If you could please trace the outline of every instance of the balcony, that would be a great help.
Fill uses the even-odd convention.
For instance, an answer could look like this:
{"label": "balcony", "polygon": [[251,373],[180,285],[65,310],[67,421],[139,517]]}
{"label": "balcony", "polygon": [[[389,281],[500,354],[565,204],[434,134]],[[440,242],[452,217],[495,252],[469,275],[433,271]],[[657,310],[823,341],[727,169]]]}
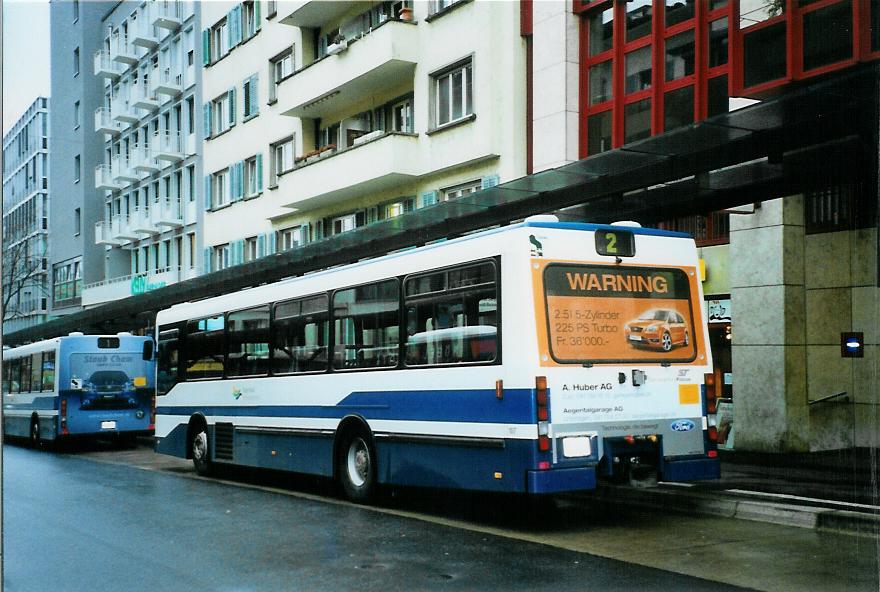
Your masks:
{"label": "balcony", "polygon": [[99,245],[120,246],[124,241],[112,237],[111,224],[109,221],[100,221],[95,223],[95,244]]}
{"label": "balcony", "polygon": [[161,288],[179,281],[183,277],[179,268],[175,267],[158,269],[154,272],[127,275],[85,285],[82,294],[82,305],[91,306],[124,298]]}
{"label": "balcony", "polygon": [[403,80],[412,78],[419,54],[418,27],[411,23],[398,21],[387,21],[370,32],[354,40],[348,40],[346,49],[335,55],[329,55],[299,70],[279,85],[277,91],[278,101],[285,115],[303,118],[322,118],[364,98],[381,94],[390,86],[397,86]]}
{"label": "balcony", "polygon": [[179,2],[172,0],[155,0],[151,5],[151,13],[149,21],[153,25],[173,31],[177,30],[182,24]]}
{"label": "balcony", "polygon": [[178,162],[184,158],[183,140],[181,136],[178,132],[161,132],[154,135],[152,144],[154,156],[158,159],[170,163]]}
{"label": "balcony", "polygon": [[151,21],[149,13],[151,12],[151,4],[147,3],[138,11],[136,20],[130,21],[129,28],[131,32],[131,44],[149,50],[155,48],[159,42],[159,38]]}
{"label": "balcony", "polygon": [[102,133],[114,135],[118,135],[122,131],[123,126],[120,122],[115,120],[111,116],[111,110],[103,107],[97,109],[94,114],[95,118],[95,131],[98,133]]}
{"label": "balcony", "polygon": [[95,53],[94,58],[94,72],[95,76],[106,78],[112,80],[116,80],[121,74],[123,69],[122,66],[112,60],[109,51],[102,50]]}
{"label": "balcony", "polygon": [[159,93],[174,97],[180,94],[183,88],[183,74],[173,72],[169,67],[164,69],[154,70],[150,83],[151,88],[154,93]]}
{"label": "balcony", "polygon": [[115,179],[112,173],[112,169],[110,165],[103,164],[95,167],[95,188],[98,190],[118,191],[122,188],[123,184]]}
{"label": "balcony", "polygon": [[154,156],[149,146],[135,146],[134,150],[132,151],[130,161],[134,169],[142,173],[151,174],[160,171],[163,167]]}
{"label": "balcony", "polygon": [[112,174],[114,179],[118,182],[125,185],[139,181],[143,175],[132,168],[129,159],[123,156],[115,156],[112,161]]}
{"label": "balcony", "polygon": [[155,225],[162,227],[176,228],[183,225],[183,218],[180,201],[173,198],[161,199],[159,203],[154,205],[152,215],[152,219]]}
{"label": "balcony", "polygon": [[140,239],[139,235],[132,230],[129,224],[129,216],[125,214],[117,214],[112,217],[111,224],[111,238],[121,241],[123,243]]}
{"label": "balcony", "polygon": [[132,104],[126,98],[116,98],[111,101],[111,106],[112,118],[117,121],[127,123],[137,123],[140,119],[140,115]]}
{"label": "balcony", "polygon": [[297,1],[295,2],[282,2],[277,4],[279,21],[284,24],[299,27],[318,28],[327,23],[338,19],[350,11],[357,2],[349,1],[337,1],[333,2],[317,1]]}
{"label": "balcony", "polygon": [[288,198],[283,206],[301,209],[320,207],[362,195],[385,190],[416,179],[420,173],[420,154],[417,136],[413,134],[387,133],[376,138],[298,166],[278,179],[279,194]]}
{"label": "balcony", "polygon": [[135,233],[151,235],[160,233],[158,228],[151,218],[151,213],[149,209],[145,208],[136,208],[130,216],[129,226]]}
{"label": "balcony", "polygon": [[136,64],[139,59],[137,53],[137,48],[129,42],[128,36],[122,33],[118,32],[111,37],[111,53],[113,61],[129,66]]}
{"label": "balcony", "polygon": [[160,103],[156,93],[146,85],[142,83],[132,87],[132,93],[133,99],[131,103],[133,107],[151,112],[158,110]]}

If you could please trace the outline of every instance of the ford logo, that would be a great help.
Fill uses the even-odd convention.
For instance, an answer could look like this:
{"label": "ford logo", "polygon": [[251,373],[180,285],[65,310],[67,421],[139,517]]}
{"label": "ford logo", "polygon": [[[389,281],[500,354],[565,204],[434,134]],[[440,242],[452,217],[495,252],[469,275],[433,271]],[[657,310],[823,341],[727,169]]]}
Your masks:
{"label": "ford logo", "polygon": [[685,419],[677,420],[670,425],[671,429],[676,432],[685,432],[693,430],[696,426],[694,422],[690,420]]}

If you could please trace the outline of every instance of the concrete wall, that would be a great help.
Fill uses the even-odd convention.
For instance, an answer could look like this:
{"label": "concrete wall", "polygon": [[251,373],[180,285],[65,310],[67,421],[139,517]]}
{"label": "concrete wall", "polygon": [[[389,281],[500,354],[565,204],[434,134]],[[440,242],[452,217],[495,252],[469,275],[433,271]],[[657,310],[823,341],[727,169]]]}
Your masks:
{"label": "concrete wall", "polygon": [[[733,335],[734,402],[738,449],[769,451],[802,451],[876,445],[878,392],[877,384],[880,304],[876,273],[876,229],[816,234],[805,234],[803,196],[798,195],[765,202],[753,215],[731,217],[730,274],[733,313],[735,320]],[[865,332],[865,358],[841,358],[840,333],[850,331]],[[812,405],[808,403],[844,391],[848,398]]]}

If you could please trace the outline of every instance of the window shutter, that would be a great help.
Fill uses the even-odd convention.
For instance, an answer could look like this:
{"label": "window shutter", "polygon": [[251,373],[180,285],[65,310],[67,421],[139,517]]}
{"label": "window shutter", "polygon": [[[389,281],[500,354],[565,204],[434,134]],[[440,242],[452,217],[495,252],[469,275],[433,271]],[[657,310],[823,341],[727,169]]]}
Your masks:
{"label": "window shutter", "polygon": [[236,122],[236,116],[235,93],[235,88],[233,88],[228,91],[229,109],[229,127],[234,126]]}
{"label": "window shutter", "polygon": [[300,245],[304,245],[310,243],[310,235],[309,231],[310,225],[308,224],[303,224],[300,228]]}
{"label": "window shutter", "polygon": [[250,99],[251,95],[250,84],[251,81],[250,78],[243,81],[243,115],[245,119],[251,115],[251,110]]}
{"label": "window shutter", "polygon": [[256,155],[256,183],[257,193],[261,193],[263,189],[263,184],[262,157],[262,153]]}
{"label": "window shutter", "polygon": [[434,191],[428,191],[421,194],[422,203],[422,207],[429,206],[438,203],[438,193],[435,189]]}
{"label": "window shutter", "polygon": [[211,175],[205,175],[205,190],[204,194],[205,198],[204,204],[207,211],[211,210],[212,204],[212,179]]}
{"label": "window shutter", "polygon": [[405,198],[404,203],[404,212],[410,212],[415,209],[416,197],[412,195],[412,197]]}
{"label": "window shutter", "polygon": [[257,238],[257,257],[261,258],[266,256],[266,235],[259,235]]}
{"label": "window shutter", "polygon": [[250,93],[249,102],[250,100],[249,113],[252,116],[258,114],[259,110],[258,95],[258,74],[254,74],[250,79],[249,90],[250,88]]}
{"label": "window shutter", "polygon": [[266,234],[267,240],[267,255],[275,254],[277,251],[277,233],[273,231]]}
{"label": "window shutter", "polygon": [[235,164],[236,174],[236,191],[237,199],[242,199],[244,195],[244,178],[243,174],[244,170],[244,161],[240,161]]}
{"label": "window shutter", "polygon": [[259,30],[261,26],[261,6],[262,0],[254,0],[255,27],[255,30]]}
{"label": "window shutter", "polygon": [[486,189],[497,186],[499,183],[499,175],[491,175],[482,177],[481,182],[481,189]]}
{"label": "window shutter", "polygon": [[212,249],[208,247],[204,249],[203,258],[203,265],[204,273],[211,273],[212,253]]}
{"label": "window shutter", "polygon": [[204,138],[209,139],[212,134],[212,123],[211,110],[212,106],[210,102],[208,102],[203,105],[204,109]]}
{"label": "window shutter", "polygon": [[319,39],[318,57],[324,57],[327,52],[327,44],[326,37],[322,36]]}
{"label": "window shutter", "polygon": [[244,240],[237,240],[230,243],[230,249],[231,265],[237,265],[243,263],[244,244]]}
{"label": "window shutter", "polygon": [[371,224],[378,221],[378,207],[374,206],[367,209],[367,224]]}
{"label": "window shutter", "polygon": [[243,30],[242,23],[243,14],[242,7],[239,5],[234,7],[232,11],[231,10],[233,16],[232,21],[234,25],[235,44],[240,44],[242,41],[242,34]]}
{"label": "window shutter", "polygon": [[207,28],[202,30],[203,52],[203,65],[208,65],[211,63],[210,40],[210,29]]}
{"label": "window shutter", "polygon": [[314,221],[314,236],[315,240],[320,240],[324,238],[324,221],[321,219]]}

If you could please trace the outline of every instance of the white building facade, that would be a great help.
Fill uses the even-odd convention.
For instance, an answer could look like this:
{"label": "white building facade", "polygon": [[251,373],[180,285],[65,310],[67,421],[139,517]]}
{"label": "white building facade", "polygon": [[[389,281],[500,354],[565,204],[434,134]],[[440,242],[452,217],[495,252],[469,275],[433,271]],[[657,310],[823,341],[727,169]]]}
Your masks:
{"label": "white building facade", "polygon": [[520,4],[507,2],[257,2],[203,4],[203,42],[211,58],[204,75],[204,122],[211,125],[210,138],[205,141],[206,257],[213,271],[477,191],[526,174],[526,50],[520,34]]}
{"label": "white building facade", "polygon": [[143,2],[119,2],[103,17],[102,47],[94,56],[94,70],[104,86],[104,102],[94,113],[94,132],[104,137],[103,161],[93,169],[95,188],[104,193],[104,216],[94,227],[94,241],[106,248],[104,280],[83,287],[83,306],[93,305],[163,287],[199,275],[201,251],[201,102],[201,47],[199,41],[199,3],[190,1],[150,0]]}
{"label": "white building facade", "polygon": [[10,332],[40,324],[47,319],[49,291],[48,262],[48,225],[50,206],[48,183],[49,169],[49,99],[39,96],[3,138],[3,286],[3,331]]}

